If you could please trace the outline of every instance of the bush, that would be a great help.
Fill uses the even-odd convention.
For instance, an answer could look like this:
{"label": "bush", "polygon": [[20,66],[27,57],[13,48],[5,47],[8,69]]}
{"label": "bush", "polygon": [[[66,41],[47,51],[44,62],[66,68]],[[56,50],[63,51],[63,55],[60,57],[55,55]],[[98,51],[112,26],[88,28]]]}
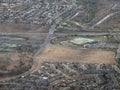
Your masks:
{"label": "bush", "polygon": [[118,58],[117,61],[118,64],[120,64],[120,58]]}

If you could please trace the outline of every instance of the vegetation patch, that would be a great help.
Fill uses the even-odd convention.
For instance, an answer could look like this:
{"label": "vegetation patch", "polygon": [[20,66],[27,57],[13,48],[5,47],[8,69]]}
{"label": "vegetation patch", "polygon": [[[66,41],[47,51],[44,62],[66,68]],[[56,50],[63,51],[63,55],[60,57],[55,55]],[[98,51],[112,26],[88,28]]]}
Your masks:
{"label": "vegetation patch", "polygon": [[79,44],[77,45],[82,44],[93,42],[96,40],[86,38],[82,38],[78,37],[80,38],[76,38],[72,40],[69,41],[74,44]]}
{"label": "vegetation patch", "polygon": [[71,27],[75,27],[79,26],[79,23],[78,23],[74,21],[63,21],[62,20],[61,25]]}
{"label": "vegetation patch", "polygon": [[24,53],[12,52],[4,52],[6,53],[0,52],[0,77],[11,76],[20,74],[30,69],[30,68],[32,64],[32,58],[33,54],[29,53],[26,53],[22,54]]}
{"label": "vegetation patch", "polygon": [[85,22],[88,23],[89,22],[94,18],[97,11],[97,1],[95,0],[77,0],[77,4],[80,5],[86,6],[87,8],[86,7],[87,15],[85,15]]}

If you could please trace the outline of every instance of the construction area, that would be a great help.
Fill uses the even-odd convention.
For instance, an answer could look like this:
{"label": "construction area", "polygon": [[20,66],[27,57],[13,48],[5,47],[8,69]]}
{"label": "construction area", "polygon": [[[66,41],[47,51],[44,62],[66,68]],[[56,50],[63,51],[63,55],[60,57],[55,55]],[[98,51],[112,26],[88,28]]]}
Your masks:
{"label": "construction area", "polygon": [[101,63],[108,64],[116,64],[115,57],[115,53],[111,51],[96,50],[88,49],[76,49],[78,50],[67,48],[59,47],[55,46],[51,46],[51,47],[46,48],[44,52],[40,55],[40,59],[43,60],[51,62],[74,62],[83,63],[84,65],[84,63],[88,64],[86,63],[90,64],[94,63],[95,64],[103,64]]}
{"label": "construction area", "polygon": [[0,90],[120,90],[120,17],[120,0],[1,0],[0,3]]}

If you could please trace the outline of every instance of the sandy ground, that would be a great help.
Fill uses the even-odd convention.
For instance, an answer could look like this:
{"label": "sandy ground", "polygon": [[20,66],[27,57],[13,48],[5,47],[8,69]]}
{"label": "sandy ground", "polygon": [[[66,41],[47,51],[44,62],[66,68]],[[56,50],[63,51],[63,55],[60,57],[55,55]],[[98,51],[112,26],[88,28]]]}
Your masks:
{"label": "sandy ground", "polygon": [[41,61],[42,60],[56,62],[60,62],[58,61],[62,62],[66,61],[71,62],[88,63],[91,63],[104,64],[102,63],[107,64],[113,64],[117,63],[115,61],[115,53],[111,51],[94,50],[86,49],[75,50],[73,49],[60,47],[53,46],[46,48],[46,49],[40,56]]}
{"label": "sandy ground", "polygon": [[[14,53],[0,53],[0,66],[3,66],[7,69],[1,71],[3,71],[16,70],[14,69],[20,68],[20,62],[25,64],[25,66],[30,65],[31,65],[32,59],[32,54],[31,53],[27,53],[27,55],[23,55],[20,53],[16,53],[18,52]],[[3,67],[0,67],[0,71],[2,68]]]}
{"label": "sandy ground", "polygon": [[9,23],[11,24],[7,23],[6,24],[0,23],[0,33],[11,33],[24,32],[48,32],[49,25],[48,27],[48,25],[42,26],[38,25],[24,24],[20,23],[22,24],[18,23],[20,24]]}

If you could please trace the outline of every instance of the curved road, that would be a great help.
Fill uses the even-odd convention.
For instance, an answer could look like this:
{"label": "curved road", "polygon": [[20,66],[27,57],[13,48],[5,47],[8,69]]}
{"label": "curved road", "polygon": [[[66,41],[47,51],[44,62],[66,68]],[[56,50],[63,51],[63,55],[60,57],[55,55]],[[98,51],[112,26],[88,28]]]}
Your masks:
{"label": "curved road", "polygon": [[97,17],[90,22],[92,25],[91,27],[94,27],[104,22],[104,21],[117,13],[120,13],[119,9],[118,11],[110,12],[113,10],[118,6],[116,5],[120,5],[117,3],[113,3],[113,4],[105,13],[104,12],[102,16],[98,17]]}
{"label": "curved road", "polygon": [[[60,14],[61,15],[56,15],[56,17],[54,17],[54,21],[49,30],[49,33],[40,33],[43,34],[47,34],[48,35],[43,44],[41,45],[40,46],[36,54],[34,55],[33,60],[33,64],[31,69],[26,72],[25,73],[10,77],[2,78],[0,78],[0,82],[3,82],[18,78],[24,76],[26,76],[33,73],[38,70],[39,70],[41,62],[43,62],[39,59],[38,55],[39,56],[49,44],[53,34],[55,33],[53,32],[57,29],[55,29],[56,25],[60,22],[61,18],[60,16],[62,15]],[[105,35],[110,33],[97,33],[99,34],[95,33],[77,33],[75,34],[84,35]],[[70,34],[65,34],[61,33],[61,34],[60,33],[56,33],[56,35],[63,35],[64,37],[64,35],[68,35]],[[21,34],[19,33],[6,33],[7,34],[5,35],[12,34]],[[6,34],[4,33],[2,33],[2,34]],[[75,10],[77,10],[76,8]],[[32,34],[31,32],[30,34]],[[38,34],[40,34],[39,32]]]}
{"label": "curved road", "polygon": [[[31,69],[30,68],[27,72],[14,76],[2,78],[0,78],[0,82],[3,82],[15,79],[17,78],[26,76],[33,73],[38,70],[39,70],[41,62],[41,61],[38,56],[40,55],[49,44],[51,39],[51,36],[55,33],[53,32],[57,29],[55,29],[56,25],[60,22],[61,18],[60,16],[61,14],[57,15],[55,16],[57,17],[54,17],[53,23],[50,28],[49,31],[48,35],[43,44],[41,45],[40,46],[37,52],[33,57],[33,63]],[[16,34],[20,34],[18,33],[13,33]],[[10,33],[6,33],[7,35]],[[2,34],[4,34],[3,32]],[[11,32],[10,34],[12,34]]]}

